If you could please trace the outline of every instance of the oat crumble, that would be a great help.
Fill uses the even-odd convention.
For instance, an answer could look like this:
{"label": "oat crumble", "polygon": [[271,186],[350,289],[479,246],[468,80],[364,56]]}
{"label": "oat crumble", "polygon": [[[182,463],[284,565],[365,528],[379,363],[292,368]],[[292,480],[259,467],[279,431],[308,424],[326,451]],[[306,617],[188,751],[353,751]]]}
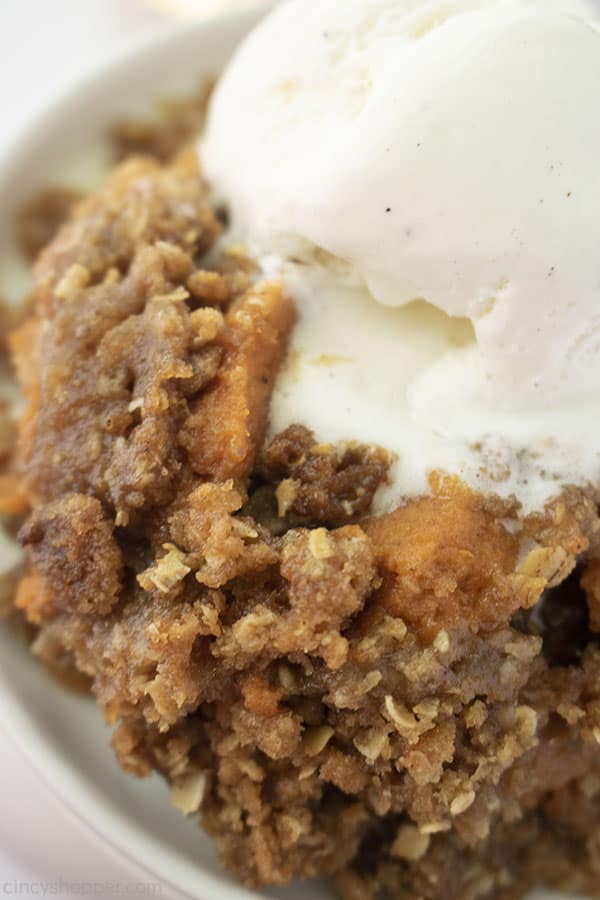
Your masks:
{"label": "oat crumble", "polygon": [[23,239],[32,253],[45,245],[35,264],[35,312],[11,337],[12,356],[27,400],[15,458],[9,418],[0,418],[4,472],[0,478],[0,509],[19,530],[30,564],[1,589],[4,609],[19,578],[12,614],[26,620],[33,652],[51,668],[90,687],[113,733],[113,748],[122,767],[140,778],[156,770],[171,784],[173,803],[186,815],[200,817],[227,865],[249,886],[284,884],[294,877],[330,876],[344,900],[409,897],[439,900],[521,897],[532,885],[543,884],[599,896],[600,846],[600,523],[594,498],[570,489],[538,515],[522,518],[516,504],[477,494],[450,477],[433,480],[432,493],[380,518],[370,516],[372,498],[387,476],[390,459],[384,449],[355,445],[326,447],[300,423],[264,444],[270,394],[295,317],[292,305],[278,285],[256,282],[242,253],[225,254],[209,269],[203,262],[222,230],[191,151],[175,152],[204,109],[200,100],[193,110],[174,109],[180,120],[177,147],[148,125],[119,127],[119,152],[150,150],[156,158],[134,156],[117,167],[101,190],[73,206],[68,195],[48,195],[21,220]]}

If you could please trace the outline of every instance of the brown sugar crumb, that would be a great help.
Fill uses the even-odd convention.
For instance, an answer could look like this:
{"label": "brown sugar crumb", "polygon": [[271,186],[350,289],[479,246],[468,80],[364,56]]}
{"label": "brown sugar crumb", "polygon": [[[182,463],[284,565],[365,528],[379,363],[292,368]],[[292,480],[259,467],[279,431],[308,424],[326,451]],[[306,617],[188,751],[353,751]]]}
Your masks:
{"label": "brown sugar crumb", "polygon": [[386,480],[391,458],[385,451],[375,447],[356,445],[345,447],[318,444],[312,432],[301,426],[291,426],[273,439],[265,449],[260,464],[261,475],[269,482],[278,483],[276,492],[279,516],[297,524],[312,523],[340,524],[357,519],[369,511],[376,491]]}
{"label": "brown sugar crumb", "polygon": [[237,620],[216,642],[214,650],[216,654],[230,659],[236,667],[250,654],[265,660],[284,657],[288,654],[302,653],[323,659],[329,668],[339,668],[347,658],[348,644],[339,631],[362,606],[366,596],[376,579],[370,546],[360,528],[350,526],[330,533],[332,551],[326,559],[315,557],[310,545],[311,532],[299,530],[288,532],[281,547],[280,572],[287,601],[286,607],[278,615],[261,600],[248,613]]}
{"label": "brown sugar crumb", "polygon": [[279,701],[284,693],[280,687],[272,687],[267,676],[256,673],[247,677],[242,683],[241,690],[245,706],[251,712],[263,717],[270,718],[276,716],[279,712]]}
{"label": "brown sugar crumb", "polygon": [[190,494],[185,504],[175,512],[170,521],[171,535],[186,550],[188,563],[194,568],[196,581],[212,588],[219,588],[236,577],[240,577],[248,572],[255,573],[278,562],[278,554],[265,538],[267,537],[252,521],[233,515],[241,509],[243,500],[241,495],[235,488],[232,480],[221,484],[203,483]]}
{"label": "brown sugar crumb", "polygon": [[[78,207],[77,212],[37,260],[34,270],[38,303],[50,300],[53,292],[72,265],[86,268],[90,285],[112,287],[132,264],[138,250],[153,246],[165,260],[164,274],[168,279],[183,282],[193,270],[188,258],[209,250],[221,228],[208,204],[206,187],[201,180],[194,150],[179,155],[168,169],[147,158],[133,157],[115,169],[102,190],[87,197]],[[187,264],[180,253],[173,254],[166,245],[173,244],[188,257]],[[151,280],[146,287],[152,288]]]}
{"label": "brown sugar crumb", "polygon": [[[325,754],[324,760],[319,769],[319,776],[324,782],[333,784],[346,795],[359,795],[367,785],[369,780],[363,762],[351,755],[342,753],[330,747]],[[335,733],[333,729],[329,729],[332,738]]]}
{"label": "brown sugar crumb", "polygon": [[[242,249],[222,253],[214,247],[221,230],[193,154],[183,152],[167,164],[135,157],[117,168],[100,191],[81,202],[36,262],[35,315],[11,337],[12,353],[27,400],[16,463],[8,429],[0,501],[14,519],[32,509],[20,533],[30,558],[13,603],[29,619],[33,650],[54,672],[73,673],[90,686],[113,733],[113,748],[122,767],[139,777],[157,771],[171,784],[173,802],[185,815],[198,816],[214,838],[224,863],[248,885],[280,885],[294,878],[331,877],[344,900],[519,898],[535,883],[596,893],[600,852],[600,652],[597,641],[600,522],[592,497],[569,490],[537,515],[524,517],[515,504],[480,495],[453,479],[434,479],[431,493],[375,518],[370,507],[392,461],[384,450],[357,445],[327,446],[299,423],[265,444],[270,395],[295,315],[280,286],[259,281]],[[170,158],[173,150],[155,131],[121,132],[120,143]]]}
{"label": "brown sugar crumb", "polygon": [[186,98],[174,98],[162,100],[157,104],[155,120],[132,119],[124,121],[113,127],[111,135],[116,160],[120,161],[134,154],[142,154],[151,156],[162,162],[168,162],[191,140],[199,133],[204,122],[209,101],[213,88],[213,82],[204,82],[195,94]]}
{"label": "brown sugar crumb", "polygon": [[211,306],[225,306],[247,291],[250,285],[251,281],[247,273],[243,271],[235,271],[231,273],[224,273],[213,271],[199,270],[192,273],[188,279],[187,288],[195,299]]}
{"label": "brown sugar crumb", "polygon": [[22,209],[17,220],[17,239],[24,255],[30,260],[34,260],[43,248],[53,239],[61,225],[67,221],[74,207],[82,198],[82,192],[76,189],[62,186],[46,188],[32,198]]}
{"label": "brown sugar crumb", "polygon": [[[187,380],[204,382],[216,374],[218,359],[211,346],[195,347],[197,328],[186,303],[187,293],[181,284],[193,269],[193,256],[210,245],[220,230],[208,208],[196,167],[183,162],[164,172],[155,163],[133,160],[116,171],[102,193],[91,197],[80,206],[77,217],[65,227],[36,263],[38,311],[52,323],[40,348],[30,339],[17,349],[17,364],[30,372],[26,389],[30,405],[22,422],[23,461],[27,471],[25,483],[29,497],[48,500],[60,497],[64,491],[93,492],[102,500],[114,505],[121,522],[135,510],[165,502],[172,496],[184,453],[177,436],[187,414]],[[39,353],[52,378],[36,381],[30,354]],[[190,245],[186,236],[193,220],[197,234]],[[72,270],[88,274],[73,282]],[[71,400],[67,405],[58,401],[67,394]],[[72,279],[65,296],[65,277]]]}
{"label": "brown sugar crumb", "polygon": [[41,589],[47,603],[52,605],[48,613],[59,610],[106,615],[117,601],[121,586],[122,560],[120,551],[113,537],[113,525],[106,518],[98,500],[88,496],[72,494],[36,510],[21,531],[19,540],[30,549],[32,565],[42,581]]}

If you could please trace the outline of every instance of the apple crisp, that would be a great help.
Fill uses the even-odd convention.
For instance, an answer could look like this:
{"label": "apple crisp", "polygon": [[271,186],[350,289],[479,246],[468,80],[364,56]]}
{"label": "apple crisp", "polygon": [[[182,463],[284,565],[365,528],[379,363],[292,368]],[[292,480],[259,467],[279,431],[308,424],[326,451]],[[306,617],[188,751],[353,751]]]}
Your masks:
{"label": "apple crisp", "polygon": [[[191,150],[165,163],[147,156],[132,156],[116,168],[100,191],[80,201],[35,261],[35,313],[11,335],[11,350],[27,404],[19,426],[19,445],[2,490],[2,511],[25,518],[19,534],[30,561],[13,601],[32,631],[32,651],[54,671],[71,672],[90,686],[113,733],[113,748],[122,767],[140,778],[156,770],[172,785],[173,802],[212,834],[224,863],[250,886],[285,884],[293,878],[331,877],[344,900],[409,897],[440,900],[519,897],[536,883],[600,895],[600,524],[594,497],[570,489],[538,515],[523,516],[516,503],[475,493],[453,478],[433,476],[430,495],[374,518],[370,505],[392,462],[385,449],[355,444],[326,446],[301,423],[265,442],[270,395],[296,314],[281,285],[262,281],[242,251],[215,247],[222,228]],[[74,198],[62,195],[52,203],[50,221],[64,217]],[[36,230],[29,221],[27,244],[55,230]],[[120,135],[124,147],[134,140],[132,131]]]}

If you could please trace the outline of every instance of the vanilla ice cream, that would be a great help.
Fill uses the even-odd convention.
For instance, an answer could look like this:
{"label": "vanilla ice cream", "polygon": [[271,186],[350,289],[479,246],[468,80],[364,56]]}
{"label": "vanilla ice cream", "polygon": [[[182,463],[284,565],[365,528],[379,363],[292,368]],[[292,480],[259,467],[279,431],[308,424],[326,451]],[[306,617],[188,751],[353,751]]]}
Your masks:
{"label": "vanilla ice cream", "polygon": [[380,509],[425,488],[429,471],[440,467],[502,494],[516,493],[527,507],[540,505],[564,483],[600,482],[600,138],[600,12],[594,0],[435,0],[290,0],[281,4],[253,33],[238,52],[216,91],[202,148],[204,169],[231,213],[232,235],[261,259],[265,273],[284,279],[300,313],[287,362],[277,384],[270,415],[273,432],[295,421],[313,428],[320,440],[358,440],[379,443],[398,454],[393,483],[379,498]]}

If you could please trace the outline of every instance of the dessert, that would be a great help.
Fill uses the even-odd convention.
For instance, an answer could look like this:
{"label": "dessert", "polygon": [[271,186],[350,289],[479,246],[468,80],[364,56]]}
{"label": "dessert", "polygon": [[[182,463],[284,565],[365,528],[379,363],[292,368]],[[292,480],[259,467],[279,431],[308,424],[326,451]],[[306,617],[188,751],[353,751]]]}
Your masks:
{"label": "dessert", "polygon": [[[225,864],[250,886],[326,876],[345,900],[518,898],[537,884],[598,896],[600,864],[600,548],[598,443],[592,429],[598,361],[594,340],[600,188],[593,172],[600,142],[596,84],[600,85],[600,33],[586,3],[474,2],[422,4],[384,0],[307,3],[289,0],[250,37],[216,90],[200,152],[138,126],[119,130],[121,141],[150,151],[119,163],[99,191],[81,200],[35,260],[34,314],[11,335],[12,354],[27,402],[3,495],[4,512],[25,517],[19,533],[29,561],[13,602],[31,630],[33,652],[54,671],[89,684],[113,733],[113,745],[121,766],[138,777],[158,770],[172,786],[174,804],[209,830]],[[418,112],[428,157],[410,153],[410,103]],[[561,177],[539,167],[541,157],[560,151]],[[509,232],[519,227],[526,249]]]}
{"label": "dessert", "polygon": [[[600,142],[594,86],[600,83],[598,12],[595,4],[485,0],[445,3],[352,0],[348,3],[284,4],[247,40],[219,83],[201,150],[205,169],[217,195],[227,203],[236,234],[285,278],[300,307],[299,326],[292,337],[292,351],[305,357],[275,393],[272,414],[273,431],[299,420],[317,430],[322,440],[356,439],[381,444],[399,455],[386,511],[403,496],[426,490],[428,473],[436,467],[457,474],[477,488],[516,496],[529,508],[541,508],[561,483],[599,482],[598,442],[585,439],[600,366],[594,318],[599,296],[596,233],[600,205],[600,185],[593,172]],[[310,361],[326,354],[340,359],[329,379],[319,377]],[[237,136],[244,135],[244,162],[240,164]]]}

